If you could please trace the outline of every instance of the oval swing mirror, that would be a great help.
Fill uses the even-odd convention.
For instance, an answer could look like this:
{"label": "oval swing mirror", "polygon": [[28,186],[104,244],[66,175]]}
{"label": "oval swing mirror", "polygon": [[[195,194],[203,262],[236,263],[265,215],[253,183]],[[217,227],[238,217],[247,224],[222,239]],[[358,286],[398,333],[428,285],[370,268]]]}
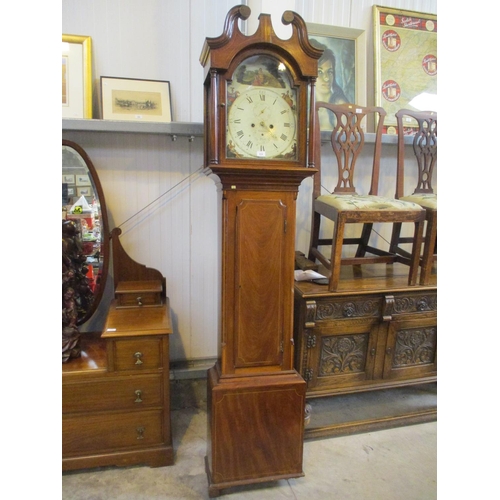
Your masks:
{"label": "oval swing mirror", "polygon": [[62,140],[62,194],[63,270],[63,328],[65,322],[73,322],[78,326],[89,320],[99,305],[103,294],[108,272],[109,255],[108,218],[103,191],[96,171],[86,152],[77,144],[67,140]]}

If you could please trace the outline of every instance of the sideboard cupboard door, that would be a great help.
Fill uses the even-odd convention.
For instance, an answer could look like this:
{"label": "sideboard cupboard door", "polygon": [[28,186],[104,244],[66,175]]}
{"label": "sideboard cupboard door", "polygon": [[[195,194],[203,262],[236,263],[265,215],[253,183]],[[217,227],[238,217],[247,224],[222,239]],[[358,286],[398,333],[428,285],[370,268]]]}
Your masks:
{"label": "sideboard cupboard door", "polygon": [[437,324],[436,317],[425,318],[395,319],[390,322],[386,344],[383,375],[384,379],[409,379],[437,375]]}
{"label": "sideboard cupboard door", "polygon": [[319,391],[330,388],[333,384],[338,388],[362,385],[373,377],[374,365],[377,343],[378,322],[370,321],[361,321],[351,322],[340,320],[316,327],[310,334],[309,344],[314,344],[315,348],[311,349],[308,366],[312,368],[306,375],[309,389]]}

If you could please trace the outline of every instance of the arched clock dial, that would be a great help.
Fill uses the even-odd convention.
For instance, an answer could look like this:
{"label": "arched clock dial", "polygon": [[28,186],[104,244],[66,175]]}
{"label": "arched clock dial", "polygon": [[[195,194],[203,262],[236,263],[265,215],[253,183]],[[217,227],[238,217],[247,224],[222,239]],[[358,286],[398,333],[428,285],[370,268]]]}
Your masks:
{"label": "arched clock dial", "polygon": [[265,56],[254,56],[242,62],[235,72],[235,78],[227,84],[227,126],[226,157],[231,158],[272,159],[295,160],[297,156],[297,118],[296,91],[290,86],[290,79],[284,64],[274,58]]}
{"label": "arched clock dial", "polygon": [[228,128],[229,140],[228,149],[234,153],[257,158],[270,158],[291,156],[295,158],[296,140],[296,124],[295,115],[286,99],[274,89],[252,88],[238,97],[231,106],[228,116]]}

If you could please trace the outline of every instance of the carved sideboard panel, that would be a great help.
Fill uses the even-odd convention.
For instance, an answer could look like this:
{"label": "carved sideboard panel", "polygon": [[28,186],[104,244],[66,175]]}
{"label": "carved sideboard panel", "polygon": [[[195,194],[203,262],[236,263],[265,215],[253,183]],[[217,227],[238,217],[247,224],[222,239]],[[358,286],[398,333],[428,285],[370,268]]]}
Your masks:
{"label": "carved sideboard panel", "polygon": [[403,385],[435,380],[437,376],[437,293],[435,289],[410,291],[348,294],[322,293],[316,296],[303,294],[299,284],[295,287],[295,320],[294,331],[296,368],[307,382],[307,396],[324,395]]}

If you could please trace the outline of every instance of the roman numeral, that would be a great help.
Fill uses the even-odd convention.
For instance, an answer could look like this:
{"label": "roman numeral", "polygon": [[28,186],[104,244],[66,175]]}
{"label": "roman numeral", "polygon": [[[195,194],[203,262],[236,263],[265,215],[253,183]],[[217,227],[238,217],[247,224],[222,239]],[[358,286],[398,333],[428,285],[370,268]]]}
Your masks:
{"label": "roman numeral", "polygon": [[283,134],[279,137],[284,141],[286,141],[287,137],[285,134]]}
{"label": "roman numeral", "polygon": [[237,132],[237,136],[240,138],[242,138],[244,136],[244,132],[241,130]]}
{"label": "roman numeral", "polygon": [[232,121],[234,122],[233,123],[241,124],[239,123],[241,123],[241,119],[237,119]]}
{"label": "roman numeral", "polygon": [[290,127],[290,123],[284,123],[284,127]]}
{"label": "roman numeral", "polygon": [[248,141],[247,143],[247,147],[251,148],[253,146],[253,142],[252,141]]}
{"label": "roman numeral", "polygon": [[251,97],[252,96],[246,96],[247,101],[250,103],[254,102],[253,101]]}
{"label": "roman numeral", "polygon": [[260,147],[260,151],[263,152],[265,152],[265,148],[262,144]]}
{"label": "roman numeral", "polygon": [[260,99],[261,101],[265,101],[266,97],[265,94],[259,94]]}

